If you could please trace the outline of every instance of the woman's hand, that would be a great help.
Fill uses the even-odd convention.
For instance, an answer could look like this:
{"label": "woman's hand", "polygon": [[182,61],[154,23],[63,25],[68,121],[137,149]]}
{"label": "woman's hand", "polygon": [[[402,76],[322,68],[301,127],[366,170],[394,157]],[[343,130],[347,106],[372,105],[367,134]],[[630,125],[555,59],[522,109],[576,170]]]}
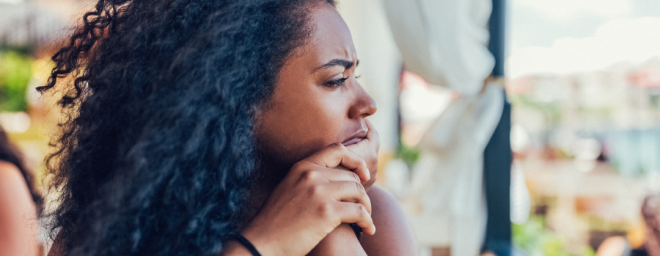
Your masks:
{"label": "woman's hand", "polygon": [[366,124],[368,128],[368,132],[366,138],[358,143],[351,145],[347,146],[348,149],[356,153],[363,158],[370,172],[371,179],[361,182],[367,191],[373,185],[376,180],[377,173],[378,167],[378,154],[380,143],[379,136],[376,130],[373,126],[369,120],[365,119]]}
{"label": "woman's hand", "polygon": [[[344,256],[351,255],[366,255],[365,251],[355,235],[351,227],[346,224],[342,224],[324,238],[307,256],[318,255],[340,255]],[[369,190],[371,186],[375,182],[376,178],[378,162],[379,138],[378,134],[370,122],[365,119],[368,130],[366,138],[358,143],[347,146],[348,149],[360,155],[367,165],[370,172],[371,179],[361,182],[365,188],[370,194],[374,190]],[[379,221],[373,217],[377,213],[372,212],[372,218],[374,222]]]}
{"label": "woman's hand", "polygon": [[363,229],[364,233],[371,235],[375,233],[375,227],[371,218],[371,204],[362,183],[370,180],[371,176],[367,165],[361,156],[340,144],[334,144],[295,164],[291,170],[266,201],[263,206],[242,232],[245,237],[264,255],[304,255],[310,251],[329,233],[342,223],[356,223]]}

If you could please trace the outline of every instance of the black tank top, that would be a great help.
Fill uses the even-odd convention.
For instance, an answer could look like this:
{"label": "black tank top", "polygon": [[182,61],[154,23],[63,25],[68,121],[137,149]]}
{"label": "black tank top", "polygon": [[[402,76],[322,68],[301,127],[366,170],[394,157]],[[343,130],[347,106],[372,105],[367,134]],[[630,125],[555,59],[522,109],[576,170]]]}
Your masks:
{"label": "black tank top", "polygon": [[649,256],[648,252],[642,247],[642,248],[635,249],[631,250],[630,256]]}
{"label": "black tank top", "polygon": [[349,224],[355,233],[359,241],[362,231],[361,227],[359,227],[356,223],[352,223],[350,224]]}

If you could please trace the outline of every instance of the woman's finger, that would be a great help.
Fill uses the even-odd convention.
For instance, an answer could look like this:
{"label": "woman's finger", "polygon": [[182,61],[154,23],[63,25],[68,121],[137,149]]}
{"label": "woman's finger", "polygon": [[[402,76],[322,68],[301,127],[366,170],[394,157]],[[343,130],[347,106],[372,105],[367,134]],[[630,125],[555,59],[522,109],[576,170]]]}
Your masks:
{"label": "woman's finger", "polygon": [[364,160],[356,153],[347,149],[343,144],[333,144],[317,152],[304,160],[323,167],[334,168],[340,166],[350,169],[358,175],[360,179],[365,181],[370,179],[370,174],[367,166]]}
{"label": "woman's finger", "polygon": [[336,182],[332,182],[325,186],[325,191],[327,191],[328,195],[334,198],[338,201],[358,203],[364,206],[368,213],[371,214],[372,209],[370,199],[367,194],[365,189],[359,181],[338,181]]}
{"label": "woman's finger", "polygon": [[340,217],[341,223],[355,223],[362,228],[363,232],[369,235],[375,234],[376,228],[370,215],[362,204],[347,202],[336,202],[337,215]]}
{"label": "woman's finger", "polygon": [[361,178],[354,172],[348,169],[340,167],[333,168],[321,167],[317,167],[320,168],[313,171],[318,173],[320,179],[321,177],[330,182],[339,182],[343,181],[356,182],[360,182]]}

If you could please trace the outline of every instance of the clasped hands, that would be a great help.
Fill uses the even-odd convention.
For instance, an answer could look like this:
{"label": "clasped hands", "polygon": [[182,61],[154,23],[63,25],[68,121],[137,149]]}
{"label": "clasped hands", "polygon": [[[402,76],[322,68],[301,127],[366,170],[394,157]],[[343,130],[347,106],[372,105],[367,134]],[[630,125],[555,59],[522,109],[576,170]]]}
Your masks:
{"label": "clasped hands", "polygon": [[[256,248],[263,255],[304,255],[310,251],[323,239],[338,226],[343,223],[357,223],[366,235],[373,235],[376,231],[371,215],[371,203],[366,191],[375,181],[379,143],[378,135],[370,122],[366,120],[367,126],[369,130],[365,139],[352,145],[333,144],[296,163],[257,213],[241,232]],[[241,253],[232,253],[230,249],[225,255],[238,255]]]}

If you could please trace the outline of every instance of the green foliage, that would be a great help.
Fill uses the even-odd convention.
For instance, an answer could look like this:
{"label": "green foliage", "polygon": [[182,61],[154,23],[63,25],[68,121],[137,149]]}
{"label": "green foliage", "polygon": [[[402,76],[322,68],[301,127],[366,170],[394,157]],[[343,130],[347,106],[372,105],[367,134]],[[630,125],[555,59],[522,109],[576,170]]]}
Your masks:
{"label": "green foliage", "polygon": [[513,238],[514,244],[522,249],[531,256],[594,256],[596,255],[592,248],[586,246],[576,253],[572,253],[568,251],[562,239],[558,235],[547,229],[544,218],[540,216],[530,216],[530,218],[525,224],[513,224]]}
{"label": "green foliage", "polygon": [[32,76],[32,58],[24,54],[14,51],[7,51],[9,52],[0,53],[0,111],[15,112],[28,110],[28,104],[26,95],[27,91],[27,88]]}
{"label": "green foliage", "polygon": [[397,152],[397,158],[401,159],[405,162],[409,169],[412,169],[413,166],[419,158],[420,154],[420,150],[415,147],[411,147],[404,144],[406,143],[399,143],[399,146]]}
{"label": "green foliage", "polygon": [[35,52],[36,46],[31,44],[21,45],[16,45],[0,44],[0,53],[5,52],[14,52],[18,53],[22,55],[29,55]]}

